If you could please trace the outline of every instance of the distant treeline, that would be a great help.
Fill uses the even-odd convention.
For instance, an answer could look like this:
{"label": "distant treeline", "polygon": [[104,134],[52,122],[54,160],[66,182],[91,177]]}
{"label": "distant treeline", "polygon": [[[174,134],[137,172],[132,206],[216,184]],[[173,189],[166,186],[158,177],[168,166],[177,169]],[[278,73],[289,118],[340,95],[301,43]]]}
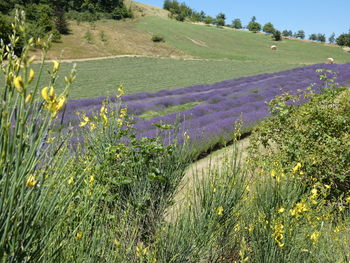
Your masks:
{"label": "distant treeline", "polygon": [[[181,3],[176,0],[165,0],[164,3],[163,8],[170,11],[170,17],[182,22],[186,20],[194,22],[202,22],[206,24],[210,24],[218,26],[226,26],[231,27],[237,29],[247,29],[255,33],[262,31],[266,33],[271,34],[273,39],[277,41],[282,39],[282,37],[293,37],[301,39],[305,39],[306,38],[304,30],[298,30],[297,32],[293,32],[290,30],[283,30],[282,32],[274,28],[273,24],[269,22],[263,26],[256,21],[256,17],[253,16],[247,26],[243,27],[241,20],[238,18],[234,19],[231,24],[226,24],[226,15],[223,13],[219,13],[215,18],[205,14],[205,12],[203,11],[198,12],[188,6],[183,2]],[[337,38],[333,32],[328,39],[328,43],[335,43],[341,46],[350,46],[350,32],[339,35]],[[315,41],[322,42],[322,43],[327,41],[325,34],[319,33],[314,33],[309,36],[309,40]]]}
{"label": "distant treeline", "polygon": [[125,6],[123,0],[40,0],[0,0],[0,39],[3,39],[6,43],[8,40],[8,36],[11,32],[11,26],[13,14],[15,9],[20,9],[25,11],[27,20],[29,27],[29,37],[45,37],[52,33],[53,36],[53,40],[59,41],[61,34],[68,34],[69,30],[68,26],[67,19],[74,19],[80,21],[95,21],[103,17],[119,20],[125,18],[132,17],[131,9]]}

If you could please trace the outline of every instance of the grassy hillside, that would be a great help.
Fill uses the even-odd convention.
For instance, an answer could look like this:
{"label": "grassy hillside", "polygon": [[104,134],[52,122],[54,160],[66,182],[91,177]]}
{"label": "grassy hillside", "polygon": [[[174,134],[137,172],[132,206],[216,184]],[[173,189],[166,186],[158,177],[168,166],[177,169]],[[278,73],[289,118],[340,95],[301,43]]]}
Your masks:
{"label": "grassy hillside", "polygon": [[[162,19],[158,17],[146,17],[137,22],[137,27],[151,34],[159,34],[164,36],[167,43],[188,54],[197,57],[211,59],[230,59],[244,62],[249,61],[275,63],[298,64],[311,64],[323,62],[329,57],[333,57],[337,63],[344,63],[350,61],[350,54],[344,52],[341,48],[333,47],[317,43],[286,39],[280,42],[272,41],[270,36],[266,35],[230,29],[225,29],[208,26],[177,22],[178,21]],[[278,48],[277,52],[271,51],[270,46],[276,44]]]}
{"label": "grassy hillside", "polygon": [[[78,23],[74,21],[70,21],[71,34],[62,37],[61,43],[54,43],[47,58],[80,59],[125,55],[137,55],[146,57],[110,58],[103,60],[77,62],[78,78],[71,92],[72,98],[83,98],[100,96],[114,92],[119,83],[125,83],[127,92],[132,93],[145,91],[152,92],[164,89],[174,89],[197,84],[218,82],[222,80],[263,73],[276,72],[309,64],[324,62],[329,57],[333,57],[337,63],[350,62],[350,54],[339,48],[316,43],[286,39],[280,42],[275,42],[271,40],[270,36],[241,31],[178,22],[167,18],[167,12],[158,8],[133,2],[132,7],[136,15],[136,19],[124,21],[103,20],[92,23]],[[150,40],[153,34],[159,34],[165,37],[166,43],[154,43]],[[63,72],[67,72],[72,64],[62,63]],[[275,43],[278,47],[278,51],[271,51],[270,46]],[[40,53],[33,51],[34,55]]]}

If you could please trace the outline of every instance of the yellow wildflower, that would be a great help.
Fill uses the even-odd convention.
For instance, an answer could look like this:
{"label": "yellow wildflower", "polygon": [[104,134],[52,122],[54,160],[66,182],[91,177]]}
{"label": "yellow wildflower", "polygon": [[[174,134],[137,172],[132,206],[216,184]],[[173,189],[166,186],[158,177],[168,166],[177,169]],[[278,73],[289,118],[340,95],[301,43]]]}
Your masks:
{"label": "yellow wildflower", "polygon": [[14,81],[14,85],[16,89],[19,93],[23,93],[24,89],[24,84],[23,80],[21,76],[16,76],[18,77],[15,77]]}
{"label": "yellow wildflower", "polygon": [[64,105],[66,101],[66,97],[65,96],[61,96],[58,100],[57,104],[55,108],[56,112],[60,111]]}
{"label": "yellow wildflower", "polygon": [[345,200],[347,203],[350,203],[350,196],[348,197],[346,197]]}
{"label": "yellow wildflower", "polygon": [[122,108],[120,111],[120,117],[123,118],[127,115],[127,108]]}
{"label": "yellow wildflower", "polygon": [[280,224],[275,224],[274,229],[273,238],[274,236],[275,241],[279,247],[284,247],[284,243],[282,242],[284,237],[284,228],[283,224],[282,224],[278,223]]}
{"label": "yellow wildflower", "polygon": [[298,216],[304,212],[308,211],[308,209],[305,204],[304,202],[299,202],[301,203],[297,203],[294,208],[290,210],[291,215],[294,216]]}
{"label": "yellow wildflower", "polygon": [[80,122],[79,126],[82,127],[86,126],[89,122],[90,121],[88,116],[84,116],[82,117],[83,121]]}
{"label": "yellow wildflower", "polygon": [[90,176],[90,178],[89,183],[92,184],[93,184],[95,180],[94,177],[95,176]]}
{"label": "yellow wildflower", "polygon": [[96,123],[90,123],[90,129],[91,131],[96,129],[98,127],[94,124]]}
{"label": "yellow wildflower", "polygon": [[239,224],[236,224],[233,229],[234,231],[235,232],[241,231],[239,230],[241,229]]}
{"label": "yellow wildflower", "polygon": [[277,171],[273,170],[271,172],[271,177],[275,178],[276,176],[276,172]]}
{"label": "yellow wildflower", "polygon": [[311,199],[313,199],[317,197],[318,195],[318,190],[315,188],[314,187],[311,191],[312,195],[311,194]]}
{"label": "yellow wildflower", "polygon": [[340,227],[338,226],[337,225],[333,232],[335,233],[339,233],[340,231]]}
{"label": "yellow wildflower", "polygon": [[70,177],[70,179],[68,181],[68,185],[74,184],[74,177]]}
{"label": "yellow wildflower", "polygon": [[35,74],[34,70],[32,69],[30,69],[28,81],[29,85],[30,84],[34,78]]}
{"label": "yellow wildflower", "polygon": [[55,60],[54,62],[53,60],[53,73],[55,73],[59,70],[60,64],[59,62]]}
{"label": "yellow wildflower", "polygon": [[293,173],[297,173],[300,169],[302,166],[300,162],[299,161],[293,169],[292,168]]}
{"label": "yellow wildflower", "polygon": [[48,93],[49,87],[46,87],[42,89],[41,94],[43,98],[46,102],[50,102],[50,99]]}
{"label": "yellow wildflower", "polygon": [[314,244],[316,244],[321,234],[319,231],[316,231],[311,234],[310,239],[313,243]]}
{"label": "yellow wildflower", "polygon": [[281,207],[282,208],[278,209],[278,213],[283,213],[285,210],[285,208]]}
{"label": "yellow wildflower", "polygon": [[123,123],[122,119],[118,118],[117,120],[117,124],[120,128],[123,124]]}
{"label": "yellow wildflower", "polygon": [[326,184],[324,185],[327,189],[331,189],[331,186]]}
{"label": "yellow wildflower", "polygon": [[28,94],[25,100],[25,104],[27,104],[31,101],[32,97],[32,93]]}
{"label": "yellow wildflower", "polygon": [[26,183],[28,187],[32,187],[36,186],[37,182],[36,177],[35,179],[34,175],[29,175],[27,180]]}
{"label": "yellow wildflower", "polygon": [[220,216],[223,214],[224,208],[221,206],[219,206],[217,210],[217,214]]}
{"label": "yellow wildflower", "polygon": [[125,92],[123,86],[124,85],[120,85],[118,88],[118,95],[115,97],[119,98],[125,94]]}
{"label": "yellow wildflower", "polygon": [[76,237],[79,241],[80,240],[83,238],[83,233],[82,232],[78,232],[76,235]]}

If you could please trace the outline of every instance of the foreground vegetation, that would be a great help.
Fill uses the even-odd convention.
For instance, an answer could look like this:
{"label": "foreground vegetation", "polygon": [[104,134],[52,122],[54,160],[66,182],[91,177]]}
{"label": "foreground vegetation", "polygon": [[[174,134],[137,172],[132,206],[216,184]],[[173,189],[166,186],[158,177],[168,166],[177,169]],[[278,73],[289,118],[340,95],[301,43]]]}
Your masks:
{"label": "foreground vegetation", "polygon": [[[174,197],[177,193],[187,165],[193,156],[191,140],[184,133],[184,144],[162,145],[160,138],[138,138],[133,130],[133,119],[119,102],[114,106],[106,100],[90,119],[81,112],[81,130],[61,129],[57,117],[63,111],[70,87],[76,78],[74,68],[64,80],[66,89],[59,96],[55,88],[60,65],[56,60],[50,66],[50,78],[45,87],[38,84],[44,67],[34,72],[31,58],[27,56],[28,50],[37,40],[28,40],[20,58],[14,55],[14,46],[18,40],[14,33],[10,38],[13,45],[0,47],[0,52],[1,68],[5,78],[1,88],[0,118],[0,258],[2,262],[269,262],[349,262],[349,209],[350,199],[348,181],[349,160],[343,151],[348,143],[348,136],[350,97],[348,89],[335,87],[332,75],[324,75],[326,90],[319,97],[311,87],[299,98],[310,101],[302,106],[291,106],[290,100],[297,101],[298,97],[288,95],[276,98],[270,105],[273,116],[254,130],[249,159],[240,163],[240,154],[237,150],[218,168],[210,169],[205,178],[199,172],[194,174],[192,190],[184,194],[183,199],[174,205]],[[335,169],[321,160],[331,160],[336,154],[342,161]],[[15,27],[18,33],[25,34],[26,28],[21,19],[17,16]],[[311,141],[323,147],[313,149],[313,158],[304,158],[309,153]],[[264,159],[256,158],[256,147],[268,153]],[[237,123],[233,141],[240,139],[240,123]],[[311,113],[314,118],[315,126],[308,122]],[[166,136],[166,130],[160,130],[160,136]],[[307,134],[308,141],[299,141]],[[290,142],[300,142],[297,148]],[[319,126],[325,120],[327,125]]]}

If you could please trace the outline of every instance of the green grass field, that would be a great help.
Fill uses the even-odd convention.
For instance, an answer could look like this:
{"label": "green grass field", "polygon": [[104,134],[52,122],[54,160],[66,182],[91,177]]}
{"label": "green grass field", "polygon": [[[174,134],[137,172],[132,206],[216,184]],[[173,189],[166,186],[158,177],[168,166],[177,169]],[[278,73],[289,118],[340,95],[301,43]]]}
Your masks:
{"label": "green grass field", "polygon": [[[165,89],[171,89],[180,88],[196,84],[207,83],[212,83],[227,79],[235,78],[248,75],[254,75],[269,72],[275,72],[293,68],[300,65],[294,64],[277,64],[248,62],[244,63],[240,62],[227,60],[223,61],[185,60],[164,59],[154,58],[120,58],[116,59],[108,59],[95,61],[77,62],[77,78],[71,90],[70,97],[75,99],[95,97],[108,94],[115,93],[120,82],[125,84],[126,93],[146,92],[153,92]],[[58,83],[62,88],[63,76],[68,74],[73,65],[72,63],[62,63]],[[45,86],[44,80],[40,85]]]}
{"label": "green grass field", "polygon": [[[334,47],[312,42],[286,39],[280,42],[272,41],[271,37],[267,35],[229,29],[225,29],[213,27],[179,22],[172,20],[168,20],[157,17],[146,17],[138,21],[137,27],[151,34],[159,34],[165,37],[166,42],[190,55],[197,57],[211,59],[228,59],[245,62],[249,61],[273,63],[298,64],[312,64],[325,62],[326,58],[331,57],[338,63],[350,62],[350,54],[345,52],[338,47]],[[278,51],[271,51],[270,45],[277,45]]]}
{"label": "green grass field", "polygon": [[[152,34],[160,34],[165,37],[166,43],[160,44],[153,43],[151,47],[146,48],[155,56],[161,47],[170,50],[174,50],[179,54],[186,54],[190,56],[199,58],[202,60],[189,60],[168,58],[134,57],[96,60],[77,62],[78,75],[71,91],[71,99],[95,97],[114,93],[119,83],[125,83],[126,93],[147,92],[153,92],[165,89],[175,89],[197,84],[212,83],[228,79],[264,73],[272,73],[310,64],[325,62],[326,58],[333,57],[336,63],[343,63],[350,62],[350,53],[343,52],[340,48],[317,43],[285,39],[280,42],[273,42],[270,36],[260,34],[179,22],[158,17],[143,17],[127,23],[128,30],[121,31],[116,29],[114,33],[123,35],[123,39],[132,42],[142,50],[143,44],[145,48],[151,40]],[[71,63],[62,63],[61,76],[67,74],[72,65]],[[137,42],[138,37],[133,36],[138,32],[142,33],[142,41]],[[278,47],[278,51],[272,51],[269,47],[275,43]],[[112,34],[113,27],[106,29]],[[122,23],[118,26],[127,26]],[[129,54],[134,52],[130,51],[125,52]],[[79,28],[74,29],[79,33]],[[138,49],[134,49],[136,55]]]}

